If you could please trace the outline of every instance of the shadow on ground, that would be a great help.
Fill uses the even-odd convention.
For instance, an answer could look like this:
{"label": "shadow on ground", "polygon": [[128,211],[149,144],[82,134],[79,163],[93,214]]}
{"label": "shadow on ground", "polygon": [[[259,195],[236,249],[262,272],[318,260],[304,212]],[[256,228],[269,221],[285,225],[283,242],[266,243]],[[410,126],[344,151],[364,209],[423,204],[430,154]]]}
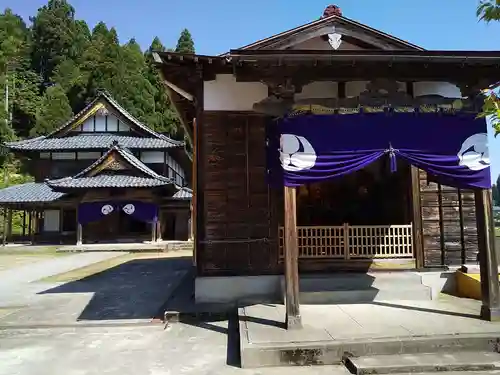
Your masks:
{"label": "shadow on ground", "polygon": [[160,315],[162,307],[186,276],[192,272],[192,262],[191,257],[179,257],[177,258],[162,258],[133,260],[81,279],[67,283],[63,285],[43,291],[39,294],[61,294],[94,293],[91,299],[79,316],[78,320],[94,321],[99,320],[150,319],[156,318]]}

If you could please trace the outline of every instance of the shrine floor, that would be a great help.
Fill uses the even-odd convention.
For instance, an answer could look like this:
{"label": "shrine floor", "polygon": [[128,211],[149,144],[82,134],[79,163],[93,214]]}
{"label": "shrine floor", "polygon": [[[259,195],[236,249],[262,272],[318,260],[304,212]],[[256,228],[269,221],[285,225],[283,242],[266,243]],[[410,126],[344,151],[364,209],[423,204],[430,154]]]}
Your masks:
{"label": "shrine floor", "polygon": [[239,308],[240,347],[242,367],[248,368],[269,366],[333,364],[339,364],[344,355],[353,356],[388,354],[400,354],[465,351],[492,351],[500,338],[500,323],[487,322],[479,319],[480,301],[441,295],[437,300],[427,301],[380,301],[362,304],[310,305],[301,305],[303,329],[286,330],[284,322],[285,316],[284,305],[263,304]]}

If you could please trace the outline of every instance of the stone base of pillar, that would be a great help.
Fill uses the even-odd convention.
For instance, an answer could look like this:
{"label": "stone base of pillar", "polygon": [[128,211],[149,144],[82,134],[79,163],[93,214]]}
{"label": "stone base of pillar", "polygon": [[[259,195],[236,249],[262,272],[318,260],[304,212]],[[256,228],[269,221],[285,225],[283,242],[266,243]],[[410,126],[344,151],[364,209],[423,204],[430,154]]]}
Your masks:
{"label": "stone base of pillar", "polygon": [[287,315],[285,325],[286,323],[286,329],[289,330],[301,329],[302,327],[301,315],[295,316],[291,316]]}
{"label": "stone base of pillar", "polygon": [[500,307],[496,307],[492,308],[493,307],[486,306],[482,305],[484,306],[481,306],[480,316],[482,320],[484,320],[494,322],[500,322]]}

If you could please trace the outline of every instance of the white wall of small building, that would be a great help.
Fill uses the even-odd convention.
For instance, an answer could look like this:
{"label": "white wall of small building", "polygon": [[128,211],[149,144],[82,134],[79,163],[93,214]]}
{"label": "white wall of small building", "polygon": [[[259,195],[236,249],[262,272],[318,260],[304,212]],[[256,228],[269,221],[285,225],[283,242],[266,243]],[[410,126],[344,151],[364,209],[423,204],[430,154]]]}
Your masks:
{"label": "white wall of small building", "polygon": [[94,132],[105,133],[126,132],[130,131],[130,126],[111,114],[106,115],[102,115],[96,114],[97,115],[91,116],[73,130],[73,132]]}
{"label": "white wall of small building", "polygon": [[[204,110],[211,111],[253,111],[253,104],[265,99],[268,95],[268,89],[265,84],[258,82],[237,82],[234,76],[230,74],[222,74],[216,76],[216,80],[204,82]],[[460,90],[456,85],[446,82],[415,82],[413,85],[414,96],[433,95],[439,95],[450,98],[460,98],[461,94]],[[320,81],[322,82],[313,82],[303,87],[302,92],[295,94],[295,99],[320,98],[334,98],[338,97],[338,86],[337,82]],[[346,97],[355,97],[367,89],[368,81],[352,81],[346,82],[345,91]],[[400,91],[406,91],[406,82],[398,82]]]}
{"label": "white wall of small building", "polygon": [[59,232],[60,228],[60,210],[46,210],[44,211],[43,230],[45,232]]}

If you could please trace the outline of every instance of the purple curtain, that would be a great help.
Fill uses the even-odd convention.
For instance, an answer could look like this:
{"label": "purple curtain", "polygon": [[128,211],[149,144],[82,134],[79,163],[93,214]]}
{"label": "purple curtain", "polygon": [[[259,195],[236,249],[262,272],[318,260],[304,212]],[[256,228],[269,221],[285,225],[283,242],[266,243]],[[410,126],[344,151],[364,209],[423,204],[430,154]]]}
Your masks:
{"label": "purple curtain", "polygon": [[158,217],[158,206],[155,204],[147,202],[135,201],[111,201],[109,202],[89,202],[80,204],[78,208],[78,222],[81,224],[86,224],[92,222],[101,220],[104,217],[115,212],[121,211],[126,214],[140,221],[147,222],[156,222]]}
{"label": "purple curtain", "polygon": [[114,212],[119,208],[116,202],[89,202],[87,203],[81,203],[78,207],[78,222],[81,224],[88,224],[88,223],[101,220],[104,217]]}
{"label": "purple curtain", "polygon": [[428,172],[448,185],[461,188],[491,188],[486,121],[478,118],[473,114],[461,113],[455,114],[433,113],[365,113],[350,115],[305,115],[284,118],[276,121],[268,126],[267,152],[270,183],[282,186],[296,186],[342,176],[360,169],[382,157],[390,158],[392,171],[396,169],[396,159],[400,158]]}
{"label": "purple curtain", "polygon": [[120,207],[123,212],[140,221],[151,223],[157,221],[158,217],[158,205],[152,203],[139,201],[128,201],[120,203]]}

